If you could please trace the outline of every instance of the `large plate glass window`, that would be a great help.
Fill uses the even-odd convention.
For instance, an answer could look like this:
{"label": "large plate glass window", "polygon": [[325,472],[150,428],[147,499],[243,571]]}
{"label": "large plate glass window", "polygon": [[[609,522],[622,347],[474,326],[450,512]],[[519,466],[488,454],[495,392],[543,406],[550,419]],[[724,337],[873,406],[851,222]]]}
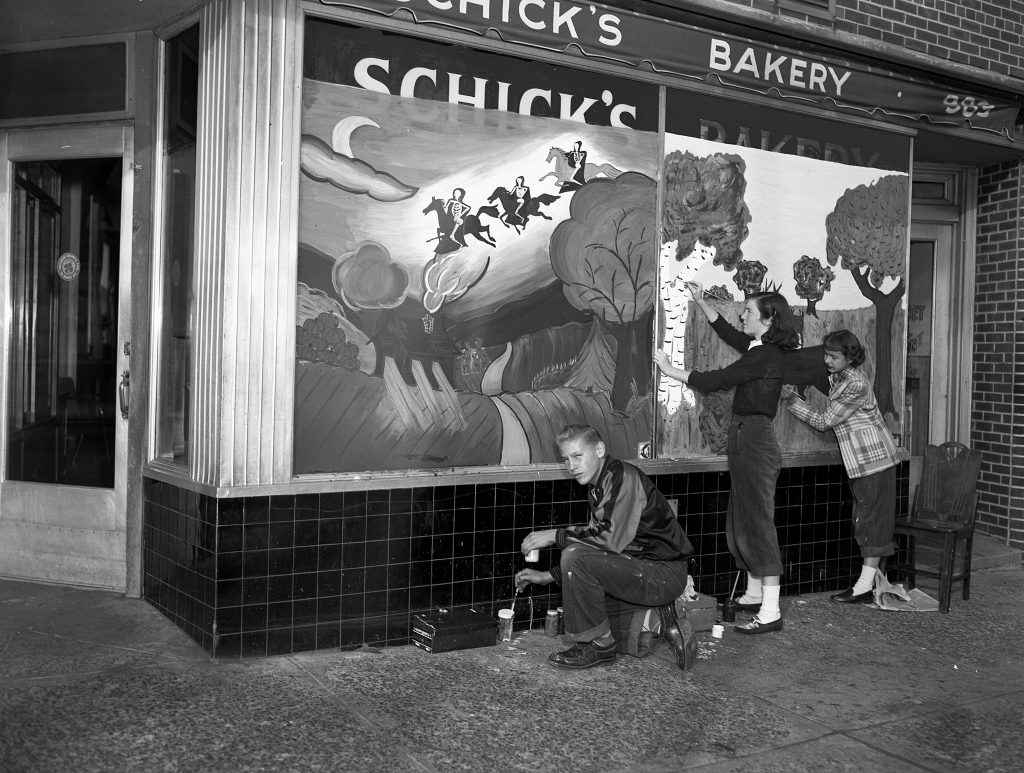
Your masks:
{"label": "large plate glass window", "polygon": [[651,438],[651,351],[657,258],[656,211],[658,88],[652,84],[309,18],[305,32],[299,221],[294,470],[297,474],[557,463],[555,432],[568,423],[598,426],[616,457],[634,459]]}

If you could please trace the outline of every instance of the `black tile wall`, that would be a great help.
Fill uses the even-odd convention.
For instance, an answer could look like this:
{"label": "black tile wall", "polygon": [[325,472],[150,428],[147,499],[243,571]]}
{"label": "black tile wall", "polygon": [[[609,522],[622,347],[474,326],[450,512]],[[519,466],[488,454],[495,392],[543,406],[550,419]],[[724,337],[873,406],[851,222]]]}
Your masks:
{"label": "black tile wall", "polygon": [[[323,648],[408,644],[412,615],[438,607],[471,606],[491,614],[511,603],[514,573],[525,565],[518,546],[528,531],[586,522],[586,491],[572,480],[447,485],[409,489],[217,499],[147,479],[143,543],[143,596],[215,657],[265,656]],[[776,524],[784,560],[783,595],[842,590],[859,574],[860,558],[851,530],[852,499],[841,465],[782,469],[776,491]],[[724,534],[729,482],[727,471],[655,475],[653,479],[666,496],[676,500],[686,530],[695,546],[690,568],[699,592],[716,596],[728,595],[737,573]],[[517,602],[517,627],[541,626],[547,610],[560,604],[559,586],[533,587]],[[907,512],[907,464],[901,466],[897,513]],[[558,550],[543,550],[539,567],[549,566]]]}

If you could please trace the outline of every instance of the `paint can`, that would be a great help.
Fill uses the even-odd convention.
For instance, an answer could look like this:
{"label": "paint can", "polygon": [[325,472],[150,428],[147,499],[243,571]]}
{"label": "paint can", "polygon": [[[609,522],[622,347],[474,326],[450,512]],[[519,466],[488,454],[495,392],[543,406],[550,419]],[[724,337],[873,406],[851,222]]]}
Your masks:
{"label": "paint can", "polygon": [[561,635],[565,633],[564,622],[564,611],[563,607],[557,607],[558,619],[558,634]]}
{"label": "paint can", "polygon": [[718,639],[723,638],[724,630],[724,626],[720,623],[715,623],[712,627],[712,637]]}
{"label": "paint can", "polygon": [[553,637],[558,636],[558,627],[559,615],[557,609],[549,609],[546,614],[545,621],[545,635]]}
{"label": "paint can", "polygon": [[722,618],[723,622],[734,622],[737,606],[735,601],[731,598],[729,598],[722,604]]}
{"label": "paint can", "polygon": [[503,608],[498,610],[498,641],[511,641],[513,632],[514,613],[512,609],[507,608]]}
{"label": "paint can", "polygon": [[527,553],[525,557],[525,561],[532,563],[539,561],[539,549],[533,549]]}

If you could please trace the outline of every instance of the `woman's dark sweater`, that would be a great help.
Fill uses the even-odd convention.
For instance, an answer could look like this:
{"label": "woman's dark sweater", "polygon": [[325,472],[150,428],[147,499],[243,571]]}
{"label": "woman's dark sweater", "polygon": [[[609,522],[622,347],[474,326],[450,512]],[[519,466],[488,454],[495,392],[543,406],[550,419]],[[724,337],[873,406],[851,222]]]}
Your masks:
{"label": "woman's dark sweater", "polygon": [[784,352],[774,343],[764,343],[751,349],[752,340],[720,316],[711,324],[716,333],[731,347],[743,353],[739,360],[722,369],[711,371],[691,371],[687,384],[704,393],[736,388],[732,409],[733,414],[738,416],[763,415],[773,419],[776,415],[783,382],[784,366]]}

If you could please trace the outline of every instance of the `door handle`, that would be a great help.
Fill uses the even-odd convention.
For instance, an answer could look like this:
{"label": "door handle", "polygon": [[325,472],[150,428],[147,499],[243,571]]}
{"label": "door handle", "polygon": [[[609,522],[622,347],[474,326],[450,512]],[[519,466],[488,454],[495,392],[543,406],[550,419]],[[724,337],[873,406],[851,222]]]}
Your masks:
{"label": "door handle", "polygon": [[129,371],[125,370],[122,374],[121,381],[119,387],[120,413],[123,419],[127,419],[129,414],[130,402],[130,384]]}

